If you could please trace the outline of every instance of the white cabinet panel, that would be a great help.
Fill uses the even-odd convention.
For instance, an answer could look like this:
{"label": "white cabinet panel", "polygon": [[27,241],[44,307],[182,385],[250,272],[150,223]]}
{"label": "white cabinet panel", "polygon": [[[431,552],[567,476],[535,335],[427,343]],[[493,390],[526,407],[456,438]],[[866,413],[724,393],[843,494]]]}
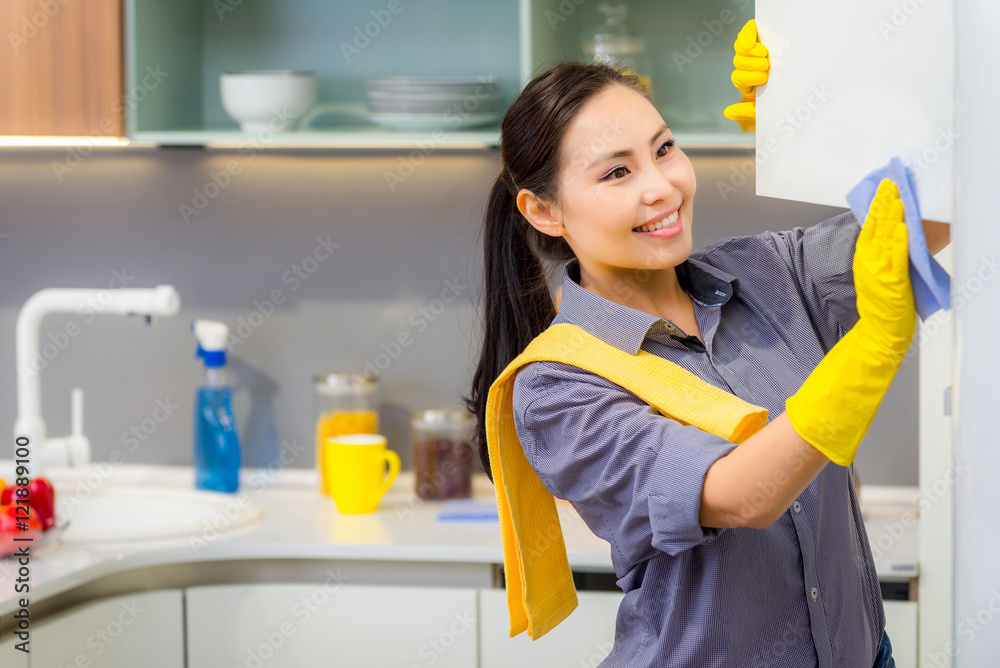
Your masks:
{"label": "white cabinet panel", "polygon": [[886,632],[889,637],[893,652],[893,657],[897,668],[917,668],[917,615],[918,603],[910,601],[889,601],[883,601],[886,620]]}
{"label": "white cabinet panel", "polygon": [[480,590],[481,629],[480,634],[481,657],[480,668],[578,668],[582,666],[596,666],[610,651],[613,645],[617,609],[624,595],[620,592],[578,592],[579,606],[570,616],[549,633],[532,642],[525,632],[513,638],[509,638],[509,621],[505,590],[501,589]]}
{"label": "white cabinet panel", "polygon": [[133,594],[105,599],[81,605],[39,623],[32,628],[31,665],[38,668],[44,667],[88,665],[104,668],[184,668],[183,607],[183,594],[181,590],[166,590]]}
{"label": "white cabinet panel", "polygon": [[14,645],[21,641],[15,637],[9,637],[0,642],[0,664],[5,668],[29,668],[28,658],[28,654],[15,649]]}
{"label": "white cabinet panel", "polygon": [[952,218],[953,159],[956,139],[953,117],[953,0],[926,2],[890,0],[840,0],[834,4],[823,0],[756,0],[755,12],[762,43],[769,49],[771,66],[768,83],[757,90],[757,194],[794,200],[846,207],[845,194],[865,175],[897,155],[914,169],[923,218],[950,222]]}
{"label": "white cabinet panel", "polygon": [[197,587],[186,589],[188,668],[219,668],[223,666],[263,665],[269,668],[298,668],[302,666],[434,666],[438,668],[468,668],[477,664],[477,593],[476,589],[292,584],[258,584]]}

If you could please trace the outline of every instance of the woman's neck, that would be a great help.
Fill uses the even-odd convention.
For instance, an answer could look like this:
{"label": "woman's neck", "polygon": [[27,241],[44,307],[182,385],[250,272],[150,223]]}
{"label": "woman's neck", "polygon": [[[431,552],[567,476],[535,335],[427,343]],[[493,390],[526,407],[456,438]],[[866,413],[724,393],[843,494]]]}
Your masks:
{"label": "woman's neck", "polygon": [[616,303],[669,320],[684,328],[686,333],[698,336],[698,331],[688,331],[691,327],[694,319],[693,304],[690,297],[679,284],[675,268],[671,267],[654,271],[629,269],[620,269],[594,272],[580,264],[580,285],[587,290]]}

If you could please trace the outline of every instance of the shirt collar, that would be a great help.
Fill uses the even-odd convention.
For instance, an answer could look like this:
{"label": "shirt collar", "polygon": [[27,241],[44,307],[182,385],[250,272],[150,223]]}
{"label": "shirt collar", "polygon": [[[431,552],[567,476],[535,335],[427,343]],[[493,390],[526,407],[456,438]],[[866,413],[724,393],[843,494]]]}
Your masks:
{"label": "shirt collar", "polygon": [[[579,283],[580,277],[578,260],[573,259],[564,266],[560,308],[557,320],[570,322],[582,328],[589,333],[631,355],[637,354],[651,327],[658,322],[673,325],[660,317],[613,302],[582,287]],[[689,258],[676,268],[679,283],[684,290],[700,303],[709,306],[720,306],[728,301],[734,294],[738,294],[737,279],[729,274],[698,260]]]}

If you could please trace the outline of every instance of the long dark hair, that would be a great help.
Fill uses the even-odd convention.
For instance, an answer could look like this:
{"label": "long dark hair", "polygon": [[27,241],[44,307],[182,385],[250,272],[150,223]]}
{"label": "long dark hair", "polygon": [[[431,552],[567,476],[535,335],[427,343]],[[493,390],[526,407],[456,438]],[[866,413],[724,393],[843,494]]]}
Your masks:
{"label": "long dark hair", "polygon": [[638,76],[620,71],[611,66],[570,61],[554,65],[531,80],[513,101],[502,121],[500,146],[501,170],[492,187],[484,216],[484,339],[479,364],[473,377],[470,396],[463,397],[467,409],[477,417],[476,442],[484,469],[492,481],[485,427],[485,412],[490,387],[510,362],[522,352],[532,340],[549,326],[556,312],[542,260],[559,265],[575,257],[564,238],[547,235],[535,229],[521,214],[516,205],[518,189],[530,190],[545,203],[555,201],[561,164],[560,144],[569,124],[586,102],[613,84],[621,84],[651,98]]}

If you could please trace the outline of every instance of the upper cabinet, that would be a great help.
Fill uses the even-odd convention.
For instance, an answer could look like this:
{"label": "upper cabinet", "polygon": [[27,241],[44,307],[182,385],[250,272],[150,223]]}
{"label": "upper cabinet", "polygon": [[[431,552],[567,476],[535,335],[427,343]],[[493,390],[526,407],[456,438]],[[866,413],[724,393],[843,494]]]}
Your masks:
{"label": "upper cabinet", "polygon": [[[429,4],[400,0],[125,0],[126,126],[130,140],[164,145],[442,148],[496,146],[499,141],[499,117],[526,81],[555,61],[582,58],[581,42],[600,27],[599,3],[582,0],[499,0],[489,3],[445,0]],[[740,99],[730,80],[733,41],[742,24],[753,15],[751,0],[630,0],[626,24],[633,35],[644,42],[655,102],[682,145],[753,146],[753,136],[722,116],[723,107]],[[367,108],[366,82],[369,78],[401,77],[488,77],[496,83],[500,114],[482,127],[460,124],[477,109],[471,98],[431,127],[395,129],[374,123]],[[256,70],[314,71],[316,104],[308,123],[286,132],[244,132],[224,109],[219,78],[225,73]]]}
{"label": "upper cabinet", "polygon": [[3,0],[0,4],[0,29],[5,41],[0,54],[0,135],[122,136],[125,132],[123,119],[125,103],[122,93],[122,25],[121,0],[87,0],[83,2],[67,0]]}

